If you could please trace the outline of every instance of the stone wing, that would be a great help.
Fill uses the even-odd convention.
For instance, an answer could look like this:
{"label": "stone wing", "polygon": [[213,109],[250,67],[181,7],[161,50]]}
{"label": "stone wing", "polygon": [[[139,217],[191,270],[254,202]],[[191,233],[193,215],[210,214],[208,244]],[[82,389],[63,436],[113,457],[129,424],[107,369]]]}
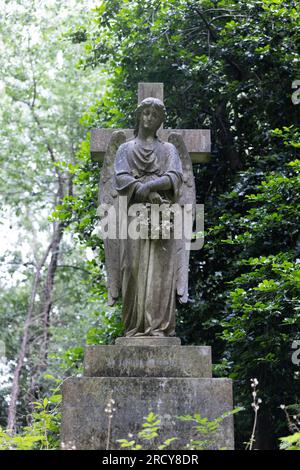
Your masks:
{"label": "stone wing", "polygon": [[[105,154],[100,178],[98,203],[101,204],[111,205],[114,207],[116,216],[116,227],[118,227],[118,194],[116,189],[114,167],[116,154],[120,145],[126,141],[126,137],[124,131],[115,131],[112,135]],[[117,235],[116,239],[107,238],[103,240],[105,253],[105,263],[107,272],[108,304],[111,306],[115,304],[121,292],[120,263],[120,247]]]}
{"label": "stone wing", "polygon": [[168,141],[173,144],[176,148],[180,157],[183,171],[183,182],[180,191],[177,203],[182,207],[182,211],[184,214],[184,222],[185,228],[183,231],[181,240],[176,240],[177,245],[177,268],[176,287],[178,298],[181,303],[186,303],[188,300],[188,276],[189,270],[190,244],[193,231],[193,225],[195,217],[196,205],[196,194],[194,177],[192,167],[192,162],[183,139],[179,133],[174,132],[169,135]]}

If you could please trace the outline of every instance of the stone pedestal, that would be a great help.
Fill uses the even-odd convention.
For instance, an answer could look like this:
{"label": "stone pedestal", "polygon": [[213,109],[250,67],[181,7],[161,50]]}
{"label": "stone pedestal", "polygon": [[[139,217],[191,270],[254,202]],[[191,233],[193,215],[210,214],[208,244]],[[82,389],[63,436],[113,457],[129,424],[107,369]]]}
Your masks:
{"label": "stone pedestal", "polygon": [[[105,409],[110,398],[115,400],[115,411],[112,419],[109,449],[120,449],[116,439],[128,439],[129,432],[134,435],[141,430],[143,419],[151,410],[160,416],[162,425],[160,442],[170,437],[179,438],[173,445],[173,449],[183,449],[188,440],[197,436],[193,430],[194,423],[178,421],[177,416],[198,413],[211,420],[232,409],[232,384],[230,379],[213,379],[211,372],[211,347],[193,346],[181,346],[179,338],[151,338],[118,338],[115,345],[105,346],[87,346],[85,354],[85,371],[83,377],[67,379],[63,385],[62,431],[61,435],[62,449],[106,449],[109,423]],[[222,423],[216,438],[217,443],[211,447],[232,449],[234,447],[233,416],[228,416]]]}

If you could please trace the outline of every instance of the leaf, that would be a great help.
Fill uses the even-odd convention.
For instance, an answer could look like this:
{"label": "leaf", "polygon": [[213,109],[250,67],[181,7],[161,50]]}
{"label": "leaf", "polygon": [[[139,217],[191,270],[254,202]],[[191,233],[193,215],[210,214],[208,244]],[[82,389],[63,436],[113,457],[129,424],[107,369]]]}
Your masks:
{"label": "leaf", "polygon": [[62,399],[62,395],[60,394],[56,394],[58,395],[53,395],[49,397],[49,401],[52,403],[60,403]]}

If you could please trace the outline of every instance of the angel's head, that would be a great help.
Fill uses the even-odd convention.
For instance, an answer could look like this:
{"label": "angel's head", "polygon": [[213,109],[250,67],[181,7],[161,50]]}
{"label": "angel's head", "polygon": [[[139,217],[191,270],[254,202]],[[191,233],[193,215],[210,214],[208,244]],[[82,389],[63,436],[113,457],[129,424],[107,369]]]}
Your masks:
{"label": "angel's head", "polygon": [[156,98],[149,97],[140,102],[136,110],[136,115],[137,121],[136,126],[133,134],[137,137],[140,126],[146,127],[154,131],[155,135],[157,131],[161,125],[164,121],[166,116],[166,110],[164,105],[162,101]]}

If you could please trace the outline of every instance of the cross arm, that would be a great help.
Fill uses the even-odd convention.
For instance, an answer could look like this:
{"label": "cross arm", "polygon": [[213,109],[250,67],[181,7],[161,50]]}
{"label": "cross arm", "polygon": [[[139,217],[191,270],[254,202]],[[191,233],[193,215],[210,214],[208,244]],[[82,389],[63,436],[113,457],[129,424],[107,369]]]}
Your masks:
{"label": "cross arm", "polygon": [[[159,136],[163,141],[167,141],[170,134],[175,132],[181,134],[182,136],[188,151],[191,157],[192,163],[205,163],[209,161],[211,149],[211,135],[209,129],[174,129],[176,130],[168,129],[161,129],[159,132]],[[91,155],[93,161],[102,162],[110,139],[113,132],[117,130],[122,130],[125,134],[127,139],[133,138],[133,129],[111,129],[91,129]]]}

